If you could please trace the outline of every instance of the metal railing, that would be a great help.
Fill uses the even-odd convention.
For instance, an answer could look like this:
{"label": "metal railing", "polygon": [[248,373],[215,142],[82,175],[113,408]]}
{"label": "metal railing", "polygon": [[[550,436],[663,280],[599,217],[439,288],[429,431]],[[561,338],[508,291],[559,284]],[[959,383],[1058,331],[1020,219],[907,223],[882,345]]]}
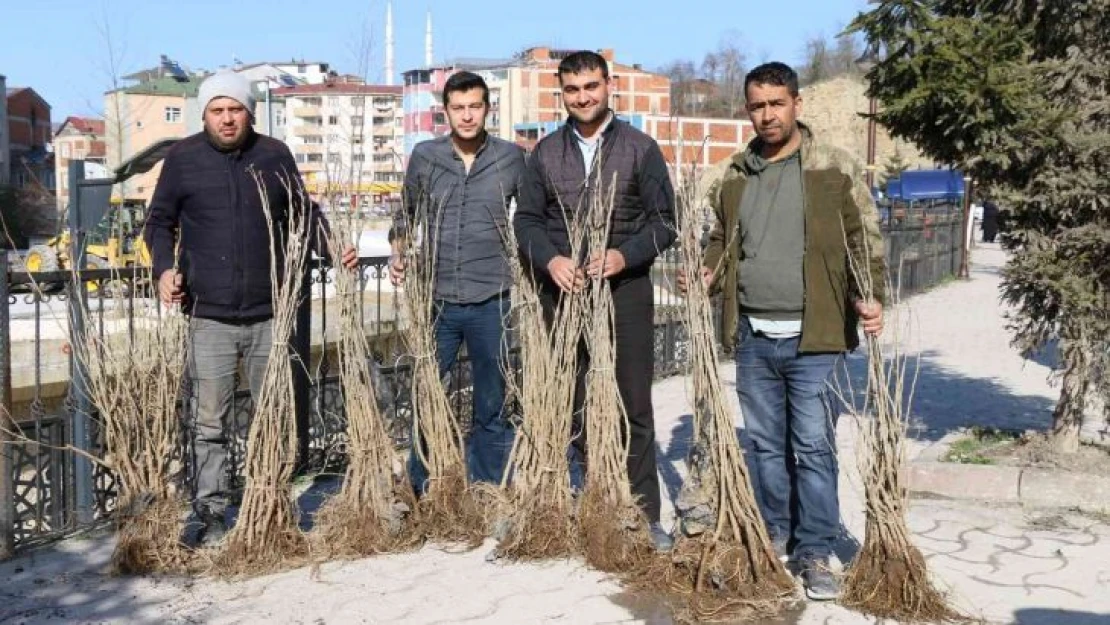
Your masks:
{"label": "metal railing", "polygon": [[[122,313],[131,321],[139,299],[151,296],[151,286],[136,278],[143,273],[133,269],[29,274],[9,271],[7,257],[0,253],[0,392],[6,425],[0,429],[0,557],[12,550],[53,538],[109,516],[114,508],[115,484],[112,474],[65,447],[73,446],[95,454],[102,453],[94,410],[72,382],[76,370],[69,334],[75,326],[104,335],[106,314]],[[318,262],[305,286],[308,293],[300,322],[308,340],[299,346],[307,370],[298,422],[301,468],[306,471],[341,470],[346,455],[345,413],[336,364],[334,314],[330,301],[332,269]],[[404,322],[386,272],[387,256],[360,258],[362,316],[369,336],[379,401],[397,448],[407,447],[411,434],[410,362],[399,336]],[[960,258],[960,213],[933,210],[933,217],[909,218],[883,225],[892,280],[906,293],[918,291],[954,274]],[[664,252],[651,271],[655,294],[655,377],[680,374],[687,359],[688,342],[675,280],[680,257],[677,249]],[[238,391],[227,435],[234,475],[241,474],[252,401],[248,390]],[[470,372],[464,356],[450,377],[449,394],[464,424],[470,411]],[[85,313],[76,326],[72,310],[78,302]],[[22,433],[13,439],[5,433],[9,429]]]}

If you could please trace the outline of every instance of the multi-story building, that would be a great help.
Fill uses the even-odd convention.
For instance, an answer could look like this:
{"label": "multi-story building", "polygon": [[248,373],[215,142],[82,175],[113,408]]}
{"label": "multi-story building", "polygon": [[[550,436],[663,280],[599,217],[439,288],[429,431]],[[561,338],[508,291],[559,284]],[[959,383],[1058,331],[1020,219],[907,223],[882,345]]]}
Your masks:
{"label": "multi-story building", "polygon": [[83,160],[89,163],[106,164],[105,124],[103,119],[86,118],[69,116],[54,135],[53,141],[55,161],[55,171],[57,206],[60,212],[66,207],[69,199],[68,172],[70,162],[74,160]]}
{"label": "multi-story building", "polygon": [[236,64],[232,69],[247,78],[252,84],[256,95],[255,126],[257,131],[281,140],[286,140],[286,129],[287,123],[285,103],[277,91],[282,88],[319,84],[335,79],[335,73],[327,63],[292,60],[288,62],[265,62],[246,64]]}
{"label": "multi-story building", "polygon": [[[492,134],[529,147],[542,136],[542,131],[553,123],[560,123],[565,117],[557,71],[559,62],[574,51],[538,47],[527,50],[518,58],[507,60],[460,59],[437,66],[404,71],[405,139],[405,153],[409,154],[417,142],[445,134],[449,131],[442,103],[442,89],[447,78],[456,71],[467,70],[482,75],[490,88],[491,110],[486,126]],[[611,90],[611,106],[619,115],[670,115],[670,80],[665,76],[644,71],[640,65],[617,63],[613,49],[606,49],[599,52],[608,62],[613,83]]]}
{"label": "multi-story building", "polygon": [[311,194],[329,198],[340,195],[353,205],[380,205],[398,193],[403,174],[402,157],[403,117],[401,86],[369,85],[355,81],[334,79],[320,84],[275,89],[273,93],[283,100],[286,123],[286,139]]}
{"label": "multi-story building", "polygon": [[[164,61],[161,74],[149,69],[126,77],[140,82],[105,93],[104,109],[105,138],[107,165],[113,169],[145,148],[158,141],[169,138],[183,138],[201,129],[201,113],[196,98],[202,75],[186,73],[173,65],[171,70]],[[161,169],[160,163],[149,172],[133,177],[114,190],[114,195],[130,200],[150,201]]]}
{"label": "multi-story building", "polygon": [[6,89],[6,77],[0,73],[0,93],[6,96],[0,99],[0,186],[5,186],[9,184],[11,163],[8,131]]}
{"label": "multi-story building", "polygon": [[17,188],[33,188],[39,192],[54,193],[54,173],[53,156],[49,149],[51,138],[51,106],[31,88],[6,88],[6,105],[9,177],[10,184]]}
{"label": "multi-story building", "polygon": [[[204,71],[191,72],[162,55],[159,65],[123,77],[135,83],[106,93],[104,116],[108,167],[114,167],[155,142],[168,138],[182,138],[202,130],[202,111],[197,99],[198,86],[209,73]],[[284,140],[288,108],[279,91],[292,86],[321,83],[334,76],[327,63],[292,60],[288,62],[273,62],[235,65],[232,69],[245,75],[253,85],[257,102],[254,113],[256,130]],[[116,193],[132,200],[150,201],[160,171],[160,164],[149,172],[128,180]]]}

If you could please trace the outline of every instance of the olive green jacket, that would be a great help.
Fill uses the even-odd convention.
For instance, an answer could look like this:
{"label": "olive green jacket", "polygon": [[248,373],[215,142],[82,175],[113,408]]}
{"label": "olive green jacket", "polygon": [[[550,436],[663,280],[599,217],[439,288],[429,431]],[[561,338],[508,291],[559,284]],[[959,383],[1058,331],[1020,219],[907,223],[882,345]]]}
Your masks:
{"label": "olive green jacket", "polygon": [[[885,301],[886,270],[883,241],[874,202],[864,180],[863,171],[848,153],[836,147],[819,143],[807,127],[798,123],[803,136],[801,153],[805,232],[803,265],[804,299],[800,352],[839,352],[853,350],[858,344],[857,317],[853,303],[868,292],[854,276],[857,272],[870,277],[872,296],[881,303]],[[716,217],[702,264],[713,272],[712,292],[722,292],[723,320],[720,337],[726,348],[733,348],[737,338],[739,310],[738,301],[740,235],[740,206],[746,184],[744,164],[745,151],[734,153],[724,176],[709,190],[709,201]],[[762,142],[758,137],[748,144],[747,150],[760,150]]]}

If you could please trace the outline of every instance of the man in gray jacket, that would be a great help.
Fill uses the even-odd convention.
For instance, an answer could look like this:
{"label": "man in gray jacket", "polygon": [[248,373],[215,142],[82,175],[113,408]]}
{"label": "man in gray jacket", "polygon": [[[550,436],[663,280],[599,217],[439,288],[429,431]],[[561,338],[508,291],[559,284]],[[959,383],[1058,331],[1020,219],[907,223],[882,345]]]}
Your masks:
{"label": "man in gray jacket", "polygon": [[[398,286],[405,278],[405,266],[400,251],[401,235],[417,210],[432,211],[430,221],[436,254],[434,319],[437,356],[441,377],[453,367],[464,340],[472,371],[473,393],[473,421],[466,452],[470,480],[497,484],[503,475],[514,432],[504,411],[505,396],[504,367],[505,325],[510,309],[510,292],[513,280],[501,236],[509,223],[509,202],[515,196],[524,165],[523,150],[511,143],[488,135],[484,124],[490,108],[488,87],[480,76],[464,71],[453,74],[446,82],[442,98],[452,133],[417,145],[408,161],[404,186],[405,210],[391,237],[394,253],[389,266],[391,282]],[[417,492],[422,492],[427,473],[414,452],[410,457],[410,475]]]}

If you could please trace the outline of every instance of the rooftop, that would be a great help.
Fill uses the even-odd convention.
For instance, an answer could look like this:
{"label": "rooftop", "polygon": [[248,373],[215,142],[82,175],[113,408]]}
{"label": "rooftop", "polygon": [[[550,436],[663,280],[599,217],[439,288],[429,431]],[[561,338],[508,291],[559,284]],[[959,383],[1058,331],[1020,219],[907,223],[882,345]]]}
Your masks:
{"label": "rooftop", "polygon": [[272,90],[273,94],[280,96],[320,94],[379,94],[402,95],[403,86],[396,85],[373,85],[345,82],[330,81],[322,84],[301,85],[294,87],[282,87]]}

